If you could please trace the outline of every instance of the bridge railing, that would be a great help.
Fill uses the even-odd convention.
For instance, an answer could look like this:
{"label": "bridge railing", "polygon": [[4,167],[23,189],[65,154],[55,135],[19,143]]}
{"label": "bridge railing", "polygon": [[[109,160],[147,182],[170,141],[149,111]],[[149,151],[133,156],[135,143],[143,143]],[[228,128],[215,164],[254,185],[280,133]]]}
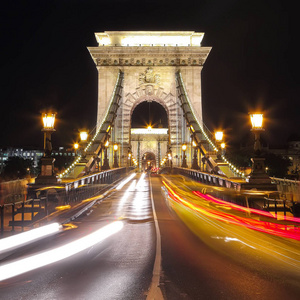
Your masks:
{"label": "bridge railing", "polygon": [[277,184],[278,191],[270,191],[242,190],[242,185],[246,182],[240,178],[234,179],[230,179],[217,175],[185,168],[173,167],[172,169],[168,167],[163,169],[170,173],[180,174],[193,180],[208,185],[223,188],[225,189],[213,189],[209,193],[225,201],[230,202],[246,207],[267,211],[274,213],[276,217],[281,214],[285,216],[291,215],[296,217],[300,217],[300,201],[290,196],[289,192],[281,190],[277,182],[283,183],[285,182],[286,186],[291,186],[299,192],[299,181],[294,181],[290,180],[288,185],[287,180],[276,178],[272,178],[273,182]]}
{"label": "bridge railing", "polygon": [[277,189],[287,200],[291,200],[300,203],[300,181],[284,179],[281,178],[271,177],[272,182],[276,184],[277,185]]}
{"label": "bridge railing", "polygon": [[59,212],[63,210],[67,210],[82,201],[100,194],[104,192],[108,189],[128,172],[135,168],[131,167],[129,168],[118,168],[88,175],[80,178],[66,182],[61,182],[55,185],[51,186],[38,187],[34,185],[28,186],[28,199],[0,204],[0,232],[2,236],[6,232],[22,231],[26,228],[32,227],[35,223],[51,214],[55,212]]}
{"label": "bridge railing", "polygon": [[241,191],[241,184],[245,182],[239,178],[234,180],[216,174],[212,174],[207,172],[203,172],[192,169],[183,168],[177,167],[173,167],[172,169],[172,173],[177,173],[183,175],[192,179],[199,182],[209,185],[227,188],[229,189],[233,189],[237,191]]}

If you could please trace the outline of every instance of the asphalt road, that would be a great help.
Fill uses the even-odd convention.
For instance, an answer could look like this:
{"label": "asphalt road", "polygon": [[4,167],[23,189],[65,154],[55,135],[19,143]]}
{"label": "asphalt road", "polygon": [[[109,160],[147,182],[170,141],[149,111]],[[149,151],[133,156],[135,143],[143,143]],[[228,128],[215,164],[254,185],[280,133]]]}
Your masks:
{"label": "asphalt road", "polygon": [[[154,178],[152,182],[154,201],[161,234],[162,248],[162,269],[160,282],[160,286],[165,299],[299,299],[300,291],[300,271],[298,268],[294,273],[288,282],[286,273],[282,270],[282,266],[271,270],[272,262],[264,264],[262,260],[257,260],[257,253],[247,252],[246,247],[240,246],[241,251],[237,252],[235,248],[227,245],[226,251],[219,251],[222,246],[222,240],[219,244],[213,244],[207,243],[207,239],[212,239],[213,237],[209,235],[202,234],[203,239],[195,235],[170,207],[166,202],[162,196],[160,179]],[[245,250],[244,257],[242,251]]]}
{"label": "asphalt road", "polygon": [[[0,282],[0,299],[151,299],[152,288],[156,289],[155,299],[244,299],[299,299],[300,291],[300,272],[297,268],[290,273],[282,265],[277,268],[272,260],[265,263],[262,257],[251,247],[240,244],[225,243],[223,239],[217,240],[205,226],[200,236],[193,228],[193,222],[206,222],[202,219],[189,218],[189,210],[183,210],[169,204],[162,192],[161,177],[146,177],[141,179],[141,175],[137,175],[121,189],[117,189],[101,200],[72,224],[78,228],[67,230],[13,252],[0,262],[0,267],[4,264],[57,247],[81,238],[117,220],[122,222],[123,228],[103,241],[91,246],[68,258]],[[238,234],[243,235],[250,233],[240,228]],[[158,270],[157,283],[155,285],[155,274]],[[152,201],[155,207],[154,215],[152,209]],[[156,221],[160,227],[157,233]],[[213,243],[207,242],[213,239]]]}

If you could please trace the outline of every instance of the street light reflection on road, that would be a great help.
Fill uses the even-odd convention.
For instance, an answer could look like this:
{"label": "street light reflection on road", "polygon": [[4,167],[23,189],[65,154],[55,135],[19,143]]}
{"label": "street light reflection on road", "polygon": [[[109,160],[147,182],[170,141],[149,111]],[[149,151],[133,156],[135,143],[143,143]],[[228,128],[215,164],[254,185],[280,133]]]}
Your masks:
{"label": "street light reflection on road", "polygon": [[33,255],[29,257],[25,258],[0,266],[0,281],[2,281],[19,275],[67,258],[76,254],[102,241],[112,235],[118,232],[122,229],[124,225],[122,221],[116,221],[111,223],[84,237],[79,239],[57,248],[49,250],[39,254]]}

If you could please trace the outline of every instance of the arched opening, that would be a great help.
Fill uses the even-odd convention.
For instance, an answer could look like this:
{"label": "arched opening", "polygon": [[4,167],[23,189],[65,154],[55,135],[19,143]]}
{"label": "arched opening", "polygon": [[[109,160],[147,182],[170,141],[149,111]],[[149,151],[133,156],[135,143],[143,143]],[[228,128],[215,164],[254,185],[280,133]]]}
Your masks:
{"label": "arched opening", "polygon": [[131,128],[147,128],[149,125],[153,128],[168,128],[168,118],[167,113],[164,107],[160,104],[154,101],[145,101],[137,105],[132,113],[131,120]]}
{"label": "arched opening", "polygon": [[150,170],[149,171],[154,167],[156,167],[156,161],[155,154],[151,152],[147,152],[143,154],[142,159],[142,170],[146,171]]}

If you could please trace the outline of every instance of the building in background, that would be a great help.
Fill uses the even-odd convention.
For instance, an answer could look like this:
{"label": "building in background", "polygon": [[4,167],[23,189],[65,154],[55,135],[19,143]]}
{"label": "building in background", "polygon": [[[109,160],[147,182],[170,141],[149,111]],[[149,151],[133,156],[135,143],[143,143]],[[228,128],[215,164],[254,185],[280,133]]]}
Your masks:
{"label": "building in background", "polygon": [[[36,149],[16,148],[11,147],[4,149],[0,149],[0,174],[3,170],[6,162],[10,157],[19,157],[24,159],[28,159],[32,160],[33,163],[33,167],[38,167],[39,161],[44,154],[44,151],[40,149]],[[69,149],[65,149],[64,147],[60,147],[57,149],[53,149],[52,154],[53,157],[62,160],[60,159],[70,160],[75,157],[75,155],[74,151]]]}

